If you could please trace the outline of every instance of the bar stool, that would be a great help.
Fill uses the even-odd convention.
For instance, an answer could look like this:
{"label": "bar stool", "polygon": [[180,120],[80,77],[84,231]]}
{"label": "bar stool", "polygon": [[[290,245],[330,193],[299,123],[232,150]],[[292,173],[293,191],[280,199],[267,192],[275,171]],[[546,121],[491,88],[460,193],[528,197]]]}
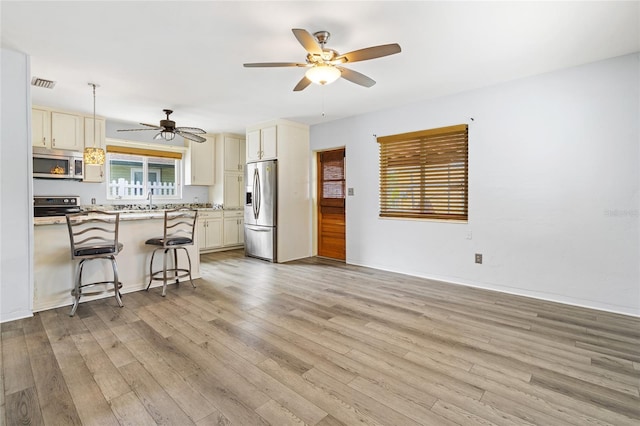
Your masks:
{"label": "bar stool", "polygon": [[[163,281],[162,297],[166,296],[167,281],[174,280],[179,286],[179,278],[188,277],[194,289],[195,287],[191,274],[191,261],[189,253],[186,247],[194,244],[195,225],[197,216],[197,210],[182,208],[184,209],[166,210],[164,216],[164,233],[162,237],[148,239],[144,244],[158,246],[154,250],[151,257],[149,269],[150,273],[150,279],[146,290],[149,290],[152,281],[157,280]],[[164,250],[163,259],[163,269],[155,271],[153,269],[153,262],[155,254],[159,250]],[[178,264],[178,249],[184,250],[187,256],[188,264],[188,268],[180,268]],[[173,252],[173,267],[169,268],[167,264],[167,258],[170,252]]]}
{"label": "bar stool", "polygon": [[[123,307],[120,291],[122,284],[119,280],[115,256],[123,249],[123,244],[118,242],[119,219],[119,213],[110,213],[99,211],[90,210],[78,213],[67,214],[66,219],[70,240],[71,256],[73,260],[79,259],[76,271],[74,287],[71,293],[74,298],[73,306],[69,315],[74,317],[84,288],[100,285],[112,284],[118,306]],[[113,280],[94,282],[82,284],[82,274],[85,262],[99,259],[110,260],[113,271]],[[92,294],[98,291],[89,291],[84,294]]]}

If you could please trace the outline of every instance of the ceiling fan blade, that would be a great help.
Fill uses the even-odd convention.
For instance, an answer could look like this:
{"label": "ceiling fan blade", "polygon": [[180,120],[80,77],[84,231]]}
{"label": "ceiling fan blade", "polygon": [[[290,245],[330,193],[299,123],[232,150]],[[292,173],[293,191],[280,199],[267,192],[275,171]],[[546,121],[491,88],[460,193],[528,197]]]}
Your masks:
{"label": "ceiling fan blade", "polygon": [[179,130],[176,130],[175,133],[181,136],[186,139],[188,139],[195,142],[202,143],[206,141],[206,139],[200,136],[187,132]]}
{"label": "ceiling fan blade", "polygon": [[156,126],[155,128],[134,129],[120,129],[116,130],[119,132],[134,131],[141,131],[156,130],[160,130],[162,129]]}
{"label": "ceiling fan blade", "polygon": [[304,67],[308,66],[308,64],[288,62],[269,62],[265,63],[246,63],[242,65],[245,67]]}
{"label": "ceiling fan blade", "polygon": [[337,67],[341,72],[341,77],[356,84],[366,87],[370,87],[376,84],[374,80],[365,75],[355,71],[342,67]]}
{"label": "ceiling fan blade", "polygon": [[189,132],[190,133],[202,134],[206,133],[205,130],[199,128],[191,127],[177,127],[176,126],[175,131]]}
{"label": "ceiling fan blade", "polygon": [[162,128],[161,126],[155,125],[144,123],[140,123],[140,125],[148,126],[149,127],[154,129],[161,130]]}
{"label": "ceiling fan blade", "polygon": [[401,52],[401,47],[396,43],[391,44],[380,45],[357,50],[343,54],[334,59],[332,62],[344,63],[346,58],[346,62],[354,62],[368,60],[395,54]]}
{"label": "ceiling fan blade", "polygon": [[313,81],[309,80],[306,76],[303,76],[303,77],[298,83],[293,90],[294,91],[300,91],[304,89],[309,86],[312,82]]}
{"label": "ceiling fan blade", "polygon": [[314,36],[307,31],[303,29],[292,29],[295,36],[300,43],[308,52],[312,54],[321,55],[323,52],[321,47],[316,40]]}

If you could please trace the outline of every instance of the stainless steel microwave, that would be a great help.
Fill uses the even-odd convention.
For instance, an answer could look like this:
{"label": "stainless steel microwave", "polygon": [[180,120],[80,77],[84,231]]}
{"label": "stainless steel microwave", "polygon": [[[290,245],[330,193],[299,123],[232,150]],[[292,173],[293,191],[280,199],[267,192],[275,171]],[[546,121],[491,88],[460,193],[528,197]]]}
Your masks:
{"label": "stainless steel microwave", "polygon": [[53,150],[37,147],[33,147],[33,178],[61,179],[66,179],[83,180],[83,154],[80,152],[61,150]]}

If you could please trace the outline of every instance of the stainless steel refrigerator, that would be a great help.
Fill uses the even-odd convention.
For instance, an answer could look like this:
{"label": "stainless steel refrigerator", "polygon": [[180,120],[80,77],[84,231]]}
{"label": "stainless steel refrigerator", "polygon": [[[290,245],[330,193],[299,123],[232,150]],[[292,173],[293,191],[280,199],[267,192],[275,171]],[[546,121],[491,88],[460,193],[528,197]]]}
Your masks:
{"label": "stainless steel refrigerator", "polygon": [[245,255],[275,262],[277,261],[276,229],[277,219],[277,160],[270,160],[257,162],[247,163],[245,170],[245,180],[246,188],[244,218],[245,230]]}

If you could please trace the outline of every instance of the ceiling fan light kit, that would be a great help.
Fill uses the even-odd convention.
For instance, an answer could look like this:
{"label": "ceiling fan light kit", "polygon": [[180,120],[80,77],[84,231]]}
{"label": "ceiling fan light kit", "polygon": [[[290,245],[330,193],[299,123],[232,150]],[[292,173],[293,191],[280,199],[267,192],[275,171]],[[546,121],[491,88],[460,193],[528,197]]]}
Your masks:
{"label": "ceiling fan light kit", "polygon": [[324,47],[331,34],[327,31],[318,31],[312,35],[304,29],[292,29],[295,37],[308,53],[305,63],[279,62],[259,63],[245,63],[243,67],[304,67],[309,68],[293,90],[300,91],[304,89],[313,82],[320,85],[330,84],[341,77],[356,84],[366,87],[371,87],[376,83],[373,79],[353,70],[339,66],[348,63],[367,60],[400,53],[401,49],[397,43],[375,46],[357,50],[341,55],[337,51]]}
{"label": "ceiling fan light kit", "polygon": [[333,82],[338,79],[342,75],[339,69],[332,65],[324,64],[317,64],[310,68],[306,71],[305,76],[314,83],[321,85],[329,84]]}

